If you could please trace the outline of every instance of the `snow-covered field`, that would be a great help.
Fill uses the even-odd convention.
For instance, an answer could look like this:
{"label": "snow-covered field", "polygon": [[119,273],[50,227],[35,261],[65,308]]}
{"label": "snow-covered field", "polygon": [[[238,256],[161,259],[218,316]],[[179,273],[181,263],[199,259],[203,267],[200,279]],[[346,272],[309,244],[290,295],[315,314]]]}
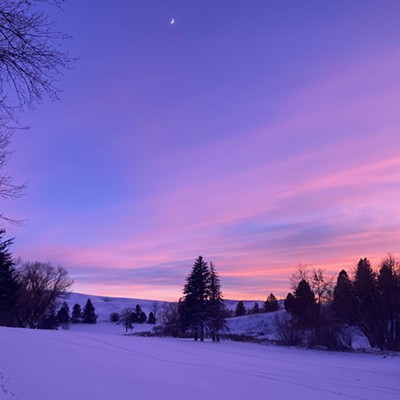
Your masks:
{"label": "snow-covered field", "polygon": [[75,326],[70,330],[48,331],[8,328],[0,328],[0,399],[29,400],[103,400],[139,398],[156,400],[207,399],[252,400],[273,398],[278,399],[343,399],[396,400],[400,398],[400,357],[353,353],[338,353],[277,347],[226,341],[217,343],[167,338],[147,338],[123,335],[114,331],[115,325],[103,323],[92,326]]}

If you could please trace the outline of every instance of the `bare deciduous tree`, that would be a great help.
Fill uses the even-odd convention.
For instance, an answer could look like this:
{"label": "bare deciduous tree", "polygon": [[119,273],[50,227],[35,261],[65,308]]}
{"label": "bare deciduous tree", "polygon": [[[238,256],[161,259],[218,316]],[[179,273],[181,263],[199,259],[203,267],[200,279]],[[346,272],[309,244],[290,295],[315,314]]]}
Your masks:
{"label": "bare deciduous tree", "polygon": [[[43,6],[50,5],[60,6],[62,0],[0,0],[0,172],[0,198],[14,198],[20,196],[23,192],[25,185],[14,184],[11,176],[3,172],[10,155],[8,148],[12,135],[18,125],[18,118],[17,113],[25,108],[32,108],[42,101],[44,94],[53,100],[58,99],[59,91],[55,84],[56,77],[61,74],[62,70],[69,67],[72,60],[67,51],[60,50],[59,42],[67,38],[67,35],[55,29],[55,23],[50,20]],[[0,212],[0,218],[12,222],[20,222],[7,218]]]}
{"label": "bare deciduous tree", "polygon": [[134,310],[130,307],[125,307],[120,313],[120,321],[123,325],[125,328],[125,332],[128,332],[128,330],[132,331],[133,329],[133,318]]}
{"label": "bare deciduous tree", "polygon": [[[69,66],[71,60],[67,52],[59,50],[58,41],[68,38],[66,34],[56,31],[54,22],[50,20],[43,8],[43,3],[58,5],[62,2],[56,0],[0,0],[0,108],[4,111],[13,112],[13,107],[17,106],[21,108],[31,107],[42,100],[44,93],[52,99],[57,99],[59,91],[54,84],[55,77],[59,75],[64,68]],[[13,99],[17,104],[11,103]]]}
{"label": "bare deciduous tree", "polygon": [[24,326],[28,325],[31,328],[37,328],[41,320],[46,314],[50,308],[55,307],[57,300],[65,298],[73,282],[68,276],[67,270],[59,266],[55,267],[49,263],[33,262],[25,262],[19,270],[20,281],[21,285],[20,308],[20,323]]}

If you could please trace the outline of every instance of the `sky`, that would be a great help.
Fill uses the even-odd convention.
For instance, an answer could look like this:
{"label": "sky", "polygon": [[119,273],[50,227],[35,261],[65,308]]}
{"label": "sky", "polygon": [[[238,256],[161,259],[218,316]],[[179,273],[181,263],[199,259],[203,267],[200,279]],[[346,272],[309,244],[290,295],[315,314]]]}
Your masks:
{"label": "sky", "polygon": [[368,257],[375,267],[388,252],[400,257],[400,5],[397,0],[276,1],[264,0],[149,0],[89,1],[67,0],[61,10],[50,10],[58,28],[73,37],[61,45],[79,59],[59,79],[60,101],[44,100],[34,112],[25,112],[21,118],[31,129],[16,132],[11,146],[15,152],[7,167],[17,183],[28,182],[25,196],[15,200],[2,201],[2,211],[8,217],[26,220],[23,226],[5,225],[8,237],[15,237],[12,253],[26,261],[46,261],[65,267],[74,280],[73,291],[112,296],[170,300],[180,298],[186,277],[199,254],[213,263],[220,275],[225,299],[264,299],[271,291],[282,298],[289,290],[289,277],[300,264],[323,269],[335,275],[344,268],[350,272],[360,258]]}

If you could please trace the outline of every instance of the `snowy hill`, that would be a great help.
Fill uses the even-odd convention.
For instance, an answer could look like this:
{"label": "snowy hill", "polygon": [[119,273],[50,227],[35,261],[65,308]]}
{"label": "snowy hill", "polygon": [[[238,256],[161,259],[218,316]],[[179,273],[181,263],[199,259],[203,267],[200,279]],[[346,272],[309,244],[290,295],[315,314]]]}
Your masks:
{"label": "snowy hill", "polygon": [[[84,294],[72,292],[66,300],[71,310],[74,304],[78,303],[83,308],[90,297],[98,315],[98,322],[96,325],[72,324],[69,328],[75,332],[89,332],[100,331],[119,334],[125,331],[123,327],[109,322],[109,317],[112,312],[120,312],[126,307],[135,308],[138,304],[147,315],[156,308],[160,311],[164,305],[168,303],[163,301],[138,299],[132,298],[119,298]],[[273,328],[273,318],[275,313],[269,314],[261,314],[249,315],[241,317],[234,317],[227,320],[228,329],[229,333],[250,336],[265,337],[269,337]],[[151,331],[154,326],[146,324],[135,324],[134,332],[138,332]],[[238,302],[237,300],[225,300],[225,304],[228,309],[234,311]],[[244,301],[245,308],[251,309],[254,305],[255,301]],[[262,302],[258,301],[260,307]]]}
{"label": "snowy hill", "polygon": [[[161,309],[163,305],[169,302],[154,300],[148,300],[132,298],[119,298],[86,294],[71,292],[66,300],[71,310],[74,304],[78,303],[83,308],[88,298],[90,298],[95,308],[98,315],[98,321],[109,321],[109,317],[112,312],[119,312],[125,308],[129,307],[134,309],[136,305],[140,305],[143,311],[148,315],[150,311],[154,310],[154,307]],[[225,306],[230,310],[234,311],[238,302],[237,300],[225,300]],[[255,302],[258,302],[260,307],[262,306],[262,301],[252,300],[242,301],[247,309],[251,309],[254,305]]]}
{"label": "snowy hill", "polygon": [[143,311],[148,315],[154,308],[156,305],[159,309],[167,302],[130,298],[121,298],[102,296],[84,294],[71,292],[66,300],[71,310],[74,304],[78,303],[83,308],[89,298],[92,302],[98,315],[98,321],[100,322],[109,321],[109,317],[112,312],[119,312],[128,307],[134,308],[138,305],[140,305]]}
{"label": "snowy hill", "polygon": [[399,373],[400,367],[400,357],[385,357],[369,354],[335,353],[224,341],[219,343],[207,341],[203,343],[185,339],[149,338],[108,334],[101,329],[106,324],[99,324],[92,332],[56,331],[46,331],[10,328],[0,328],[1,355],[0,360],[0,399],[20,400],[104,400],[130,398],[141,398],[155,400],[194,400],[213,399],[242,400],[249,397],[253,400],[264,400],[269,397],[279,399],[338,400],[343,398],[373,400],[397,400],[400,395]]}

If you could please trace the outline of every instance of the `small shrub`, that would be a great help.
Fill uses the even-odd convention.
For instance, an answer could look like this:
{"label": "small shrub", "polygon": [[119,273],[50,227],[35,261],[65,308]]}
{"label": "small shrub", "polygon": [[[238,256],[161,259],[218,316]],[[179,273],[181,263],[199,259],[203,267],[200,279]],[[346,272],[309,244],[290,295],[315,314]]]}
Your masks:
{"label": "small shrub", "polygon": [[112,312],[110,315],[109,320],[110,318],[110,322],[117,323],[120,321],[120,314],[117,312]]}

